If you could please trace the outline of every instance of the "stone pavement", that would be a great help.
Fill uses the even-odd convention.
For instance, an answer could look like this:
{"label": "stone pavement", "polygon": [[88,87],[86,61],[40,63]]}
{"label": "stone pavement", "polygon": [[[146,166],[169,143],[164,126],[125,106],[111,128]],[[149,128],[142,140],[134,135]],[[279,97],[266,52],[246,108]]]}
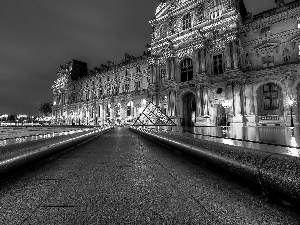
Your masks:
{"label": "stone pavement", "polygon": [[25,171],[0,184],[0,224],[162,224],[288,224],[300,224],[300,212],[294,207],[287,204],[268,203],[257,189],[249,186],[250,184],[237,181],[233,178],[211,168],[201,161],[184,156],[134,133],[127,128],[117,128],[107,133],[66,153],[56,157],[52,160],[39,164],[36,168]]}

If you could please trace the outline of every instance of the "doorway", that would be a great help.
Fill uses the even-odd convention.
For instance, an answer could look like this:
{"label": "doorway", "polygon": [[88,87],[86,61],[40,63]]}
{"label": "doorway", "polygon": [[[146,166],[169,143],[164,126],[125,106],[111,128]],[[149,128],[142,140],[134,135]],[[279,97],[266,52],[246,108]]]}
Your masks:
{"label": "doorway", "polygon": [[183,95],[182,101],[183,105],[183,117],[181,120],[181,125],[184,126],[190,127],[194,126],[195,115],[196,109],[196,105],[195,96],[193,93],[189,92],[187,92],[187,93]]}

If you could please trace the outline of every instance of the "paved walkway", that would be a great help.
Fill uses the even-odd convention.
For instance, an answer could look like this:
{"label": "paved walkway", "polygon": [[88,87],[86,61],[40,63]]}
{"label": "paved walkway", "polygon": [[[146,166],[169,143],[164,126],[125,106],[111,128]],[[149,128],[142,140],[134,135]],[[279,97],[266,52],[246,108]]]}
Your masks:
{"label": "paved walkway", "polygon": [[291,206],[267,203],[261,195],[256,190],[217,172],[207,166],[203,163],[178,154],[132,132],[127,128],[115,128],[115,129],[51,161],[45,162],[36,168],[21,173],[0,186],[0,224],[162,224],[260,224],[299,224],[300,218],[300,212],[295,210]]}

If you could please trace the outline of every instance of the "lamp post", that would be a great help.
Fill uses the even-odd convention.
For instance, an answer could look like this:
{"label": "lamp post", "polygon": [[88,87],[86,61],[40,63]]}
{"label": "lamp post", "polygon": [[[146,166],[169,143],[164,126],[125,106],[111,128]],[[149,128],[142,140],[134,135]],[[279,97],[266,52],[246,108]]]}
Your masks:
{"label": "lamp post", "polygon": [[290,106],[291,122],[291,127],[294,127],[293,119],[292,110],[292,106],[294,102],[294,100],[293,99],[289,99],[288,101],[288,105]]}

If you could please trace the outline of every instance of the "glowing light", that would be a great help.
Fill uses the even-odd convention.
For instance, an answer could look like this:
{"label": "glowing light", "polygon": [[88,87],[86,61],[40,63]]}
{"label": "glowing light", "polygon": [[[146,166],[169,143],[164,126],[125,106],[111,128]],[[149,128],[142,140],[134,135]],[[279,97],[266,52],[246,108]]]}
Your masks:
{"label": "glowing light", "polygon": [[292,106],[294,104],[294,100],[293,99],[289,99],[287,102],[289,106]]}
{"label": "glowing light", "polygon": [[225,108],[230,108],[231,106],[231,104],[229,100],[225,100],[222,102],[222,106]]}

